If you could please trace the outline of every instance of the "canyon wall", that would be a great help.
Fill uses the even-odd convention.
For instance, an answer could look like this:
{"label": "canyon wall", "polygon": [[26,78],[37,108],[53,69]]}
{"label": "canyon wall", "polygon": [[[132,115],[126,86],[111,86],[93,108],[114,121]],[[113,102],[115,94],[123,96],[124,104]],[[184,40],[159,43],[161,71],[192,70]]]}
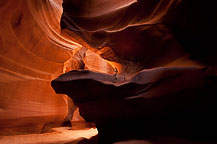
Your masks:
{"label": "canyon wall", "polygon": [[1,0],[0,4],[0,84],[0,135],[5,135],[40,132],[48,127],[61,124],[64,120],[69,119],[72,114],[67,113],[69,112],[73,113],[73,105],[68,107],[68,98],[64,95],[57,95],[51,87],[50,82],[60,75],[73,69],[87,69],[100,72],[113,74],[114,70],[113,66],[103,59],[97,54],[90,50],[87,50],[88,48],[94,50],[73,32],[66,30],[61,31],[60,25],[60,21],[62,13],[62,0]]}
{"label": "canyon wall", "polygon": [[52,89],[50,85],[50,81],[63,73],[65,62],[72,57],[72,49],[80,48],[81,46],[66,38],[61,35],[60,30],[59,22],[62,11],[61,5],[62,1],[36,0],[1,0],[0,5],[0,82],[0,134],[6,135],[36,132],[41,132],[46,125],[51,124],[61,123],[67,115],[67,100],[65,95],[57,95]]}
{"label": "canyon wall", "polygon": [[57,95],[51,87],[49,83],[60,75],[73,69],[85,69],[113,75],[117,72],[123,75],[127,78],[144,68],[169,67],[198,66],[216,66],[216,34],[217,30],[216,25],[216,10],[213,4],[195,0],[191,2],[187,0],[125,0],[91,0],[87,1],[77,0],[64,0],[62,6],[62,0],[1,0],[0,3],[0,110],[0,134],[6,135],[23,133],[40,132],[47,127],[63,122],[68,114],[68,98],[64,95]]}

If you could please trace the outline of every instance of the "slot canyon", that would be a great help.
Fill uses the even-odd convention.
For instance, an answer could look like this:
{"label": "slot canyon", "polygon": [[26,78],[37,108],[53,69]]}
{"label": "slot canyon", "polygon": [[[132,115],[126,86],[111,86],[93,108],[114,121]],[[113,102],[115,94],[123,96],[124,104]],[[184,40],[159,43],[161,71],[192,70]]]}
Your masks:
{"label": "slot canyon", "polygon": [[216,115],[217,111],[217,9],[214,2],[201,0],[60,0],[0,0],[0,144],[111,144],[212,144],[217,143],[217,120]]}

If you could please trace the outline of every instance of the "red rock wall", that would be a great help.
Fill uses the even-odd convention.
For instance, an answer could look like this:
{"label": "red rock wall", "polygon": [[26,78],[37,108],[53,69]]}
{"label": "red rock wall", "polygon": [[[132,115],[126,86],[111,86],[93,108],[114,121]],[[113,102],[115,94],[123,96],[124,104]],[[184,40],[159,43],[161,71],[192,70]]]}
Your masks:
{"label": "red rock wall", "polygon": [[[60,123],[69,116],[68,111],[73,112],[68,109],[68,101],[65,95],[56,95],[50,85],[51,80],[52,80],[63,73],[71,70],[83,68],[110,74],[114,73],[114,69],[111,64],[101,58],[96,54],[86,49],[87,48],[92,49],[85,42],[72,32],[65,30],[61,32],[60,29],[60,20],[62,12],[62,0],[1,0],[0,3],[0,130],[1,128],[0,135],[20,134],[24,133],[41,132],[47,125]],[[77,42],[81,43],[82,45],[78,44]]]}
{"label": "red rock wall", "polygon": [[45,125],[49,123],[55,123],[63,121],[63,120],[67,114],[67,103],[64,95],[57,95],[52,89],[50,85],[50,81],[62,73],[64,68],[64,62],[70,58],[71,49],[79,47],[81,46],[72,41],[61,36],[59,26],[59,22],[62,10],[60,0],[55,1],[43,0],[1,0],[0,3],[0,130],[1,128],[0,134],[30,133],[31,132],[40,132]]}
{"label": "red rock wall", "polygon": [[127,64],[133,61],[140,64],[142,68],[150,68],[166,66],[194,66],[199,64],[202,65],[216,65],[216,40],[215,36],[217,31],[216,26],[216,9],[213,3],[208,3],[202,0],[194,0],[192,1],[184,0],[119,0],[114,1],[102,0],[89,0],[85,1],[77,0],[63,0],[63,12],[61,20],[61,28],[69,30],[80,36],[86,42],[97,50],[101,49],[100,55],[105,59],[114,61],[120,63],[126,67],[132,67]]}
{"label": "red rock wall", "polygon": [[[59,75],[72,69],[87,69],[113,75],[116,67],[119,73],[127,77],[127,78],[143,68],[191,66],[205,65],[208,63],[200,62],[207,58],[211,62],[216,65],[216,53],[213,45],[216,40],[212,35],[216,35],[216,28],[208,23],[202,23],[200,27],[194,31],[193,27],[198,23],[197,18],[201,21],[208,19],[205,14],[197,16],[198,11],[202,13],[202,9],[195,7],[194,2],[190,2],[186,0],[136,0],[91,0],[87,1],[77,0],[68,0],[64,1],[62,10],[62,0],[1,0],[0,3],[0,130],[0,134],[11,134],[20,133],[39,132],[48,124],[61,122],[66,118],[68,111],[67,100],[65,96],[55,94],[50,85],[50,82]],[[213,11],[211,17],[215,23],[216,16]],[[61,24],[62,32],[60,29],[60,19],[62,14],[62,20]],[[204,2],[201,0],[199,5],[203,6]],[[194,38],[194,33],[199,34]],[[138,68],[135,62],[139,62]],[[197,20],[190,20],[195,17]],[[191,42],[190,46],[187,42]],[[207,27],[210,27],[207,32]]]}

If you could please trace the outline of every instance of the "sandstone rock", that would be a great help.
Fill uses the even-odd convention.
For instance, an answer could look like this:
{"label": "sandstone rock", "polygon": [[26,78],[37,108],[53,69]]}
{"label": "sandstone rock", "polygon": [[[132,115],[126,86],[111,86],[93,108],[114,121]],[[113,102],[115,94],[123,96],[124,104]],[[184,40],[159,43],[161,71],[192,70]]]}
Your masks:
{"label": "sandstone rock", "polygon": [[51,125],[61,123],[67,115],[67,105],[66,96],[55,94],[50,85],[50,81],[63,73],[64,66],[64,62],[70,58],[70,53],[72,49],[81,46],[72,41],[61,36],[60,31],[59,22],[62,10],[61,5],[61,1],[25,0],[2,0],[0,4],[0,78],[0,134],[3,135],[17,134],[37,132],[41,132],[44,126],[51,124]]}
{"label": "sandstone rock", "polygon": [[[89,45],[84,42],[81,38],[70,31],[65,30],[61,31],[60,28],[60,20],[62,12],[62,0],[7,0],[2,0],[0,3],[0,84],[0,135],[7,135],[40,132],[53,125],[59,125],[65,120],[71,120],[75,106],[69,102],[67,96],[55,94],[50,85],[51,80],[57,77],[63,73],[67,72],[73,69],[84,69],[86,64],[86,68],[107,73],[108,72],[113,73],[114,68],[106,61],[94,53],[91,57],[86,54],[87,48],[93,50]],[[103,68],[106,64],[108,69]],[[78,112],[75,116],[79,117]],[[88,58],[88,61],[83,60]]]}
{"label": "sandstone rock", "polygon": [[62,94],[66,94],[72,98],[77,106],[79,107],[81,116],[87,121],[95,123],[99,133],[99,141],[102,143],[110,143],[126,139],[146,139],[147,137],[158,136],[172,136],[183,137],[198,140],[216,140],[216,134],[212,132],[217,128],[215,113],[217,109],[216,105],[217,85],[217,81],[216,72],[209,68],[183,67],[175,67],[165,68],[146,69],[136,74],[129,80],[118,79],[114,80],[112,75],[93,72],[85,70],[75,70],[64,74],[52,81],[52,86],[57,93]]}
{"label": "sandstone rock", "polygon": [[[97,1],[93,0],[88,1],[70,0],[65,0],[63,3],[63,12],[61,20],[61,28],[70,30],[78,35],[89,44],[96,49],[101,49],[105,48],[114,51],[108,53],[105,50],[105,54],[101,53],[101,55],[105,58],[124,64],[123,60],[136,61],[140,63],[143,68],[150,68],[162,66],[165,66],[178,59],[187,55],[189,55],[188,59],[182,59],[182,64],[186,62],[191,66],[197,63],[188,61],[190,60],[198,62],[202,64],[216,65],[216,39],[217,29],[216,27],[217,11],[213,3],[208,3],[202,0],[195,0],[191,1],[185,0],[141,0],[107,1],[101,0]],[[106,52],[110,56],[105,56]],[[112,54],[115,58],[111,58]]]}

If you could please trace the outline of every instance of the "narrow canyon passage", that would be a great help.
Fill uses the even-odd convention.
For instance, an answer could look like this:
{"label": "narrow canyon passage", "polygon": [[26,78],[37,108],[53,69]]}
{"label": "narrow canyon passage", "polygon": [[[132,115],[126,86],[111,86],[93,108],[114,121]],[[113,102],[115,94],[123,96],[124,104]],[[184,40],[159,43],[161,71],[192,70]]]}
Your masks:
{"label": "narrow canyon passage", "polygon": [[[105,73],[109,73],[113,74],[115,71],[113,66],[116,62],[110,62],[101,58],[98,54],[88,49],[92,49],[84,41],[74,34],[69,31],[60,31],[60,20],[62,12],[62,0],[57,0],[53,1],[47,0],[46,1],[40,0],[0,0],[0,7],[0,82],[0,143],[65,143],[79,140],[83,137],[89,138],[97,134],[97,130],[92,126],[88,126],[80,116],[78,110],[74,113],[76,108],[72,100],[65,95],[56,94],[51,87],[50,82],[61,74],[74,69],[88,69]],[[69,121],[73,122],[72,131],[70,127],[65,127],[64,123],[68,123],[66,126],[70,126]],[[56,130],[49,130],[53,127],[60,127]],[[73,112],[74,115],[72,119]]]}
{"label": "narrow canyon passage", "polygon": [[[217,47],[216,43],[217,25],[217,10],[212,2],[207,2],[200,0],[138,0],[0,0],[0,143],[46,143],[77,143],[85,138],[89,139],[93,136],[98,134],[99,138],[94,143],[129,143],[125,142],[132,139],[136,141],[131,143],[184,143],[203,142],[212,139],[209,143],[215,143],[216,135],[208,130],[217,128],[215,121],[217,89]],[[200,137],[195,131],[201,132]],[[204,131],[209,131],[206,137]],[[199,140],[203,135],[205,140]],[[148,132],[144,133],[145,128]]]}

